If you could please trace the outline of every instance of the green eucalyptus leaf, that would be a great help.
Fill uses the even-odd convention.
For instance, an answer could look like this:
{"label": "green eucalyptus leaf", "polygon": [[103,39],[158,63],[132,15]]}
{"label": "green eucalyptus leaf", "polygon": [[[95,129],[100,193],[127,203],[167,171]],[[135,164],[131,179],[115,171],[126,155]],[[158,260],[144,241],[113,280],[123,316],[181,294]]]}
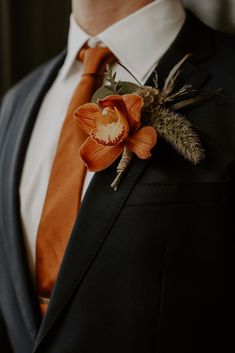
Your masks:
{"label": "green eucalyptus leaf", "polygon": [[113,95],[114,93],[111,87],[112,86],[101,86],[94,94],[91,101],[93,103],[97,103],[98,99],[102,99],[110,95]]}
{"label": "green eucalyptus leaf", "polygon": [[135,92],[139,87],[139,86],[133,83],[129,82],[122,81],[118,83],[117,88],[118,94],[122,94],[120,95],[126,94],[130,94]]}
{"label": "green eucalyptus leaf", "polygon": [[101,86],[95,93],[92,98],[91,102],[93,103],[97,103],[98,99],[103,99],[108,96],[111,95],[121,95],[134,93],[139,87],[139,86],[133,83],[122,81],[121,81],[117,83],[116,88],[116,92],[114,92],[114,90],[112,86],[108,85]]}

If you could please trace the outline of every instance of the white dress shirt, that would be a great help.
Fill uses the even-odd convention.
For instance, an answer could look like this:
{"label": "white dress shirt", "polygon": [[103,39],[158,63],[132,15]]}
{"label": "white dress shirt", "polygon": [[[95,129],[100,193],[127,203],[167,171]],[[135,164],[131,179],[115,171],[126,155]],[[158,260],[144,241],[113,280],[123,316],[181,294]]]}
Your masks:
{"label": "white dress shirt", "polygon": [[[29,262],[32,273],[34,277],[36,238],[52,165],[60,133],[72,93],[80,79],[82,71],[82,64],[76,61],[77,54],[83,45],[88,41],[88,45],[95,46],[100,42],[111,50],[122,64],[143,84],[148,78],[160,59],[175,39],[185,20],[185,12],[179,0],[156,0],[111,26],[93,38],[82,30],[75,21],[73,15],[71,15],[67,55],[64,63],[58,74],[56,79],[43,100],[30,140],[26,155],[21,179],[20,188],[21,214]],[[135,82],[132,76],[118,64],[113,67],[117,74],[117,79]],[[88,172],[86,176],[83,192],[83,197],[94,173]]]}

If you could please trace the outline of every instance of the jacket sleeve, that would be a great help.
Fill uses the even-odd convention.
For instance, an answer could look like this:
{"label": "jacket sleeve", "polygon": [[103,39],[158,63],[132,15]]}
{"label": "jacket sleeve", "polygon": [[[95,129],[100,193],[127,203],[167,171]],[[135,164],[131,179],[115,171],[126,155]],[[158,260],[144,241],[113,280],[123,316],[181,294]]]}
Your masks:
{"label": "jacket sleeve", "polygon": [[[5,322],[2,312],[1,303],[0,304],[0,352],[9,353],[13,353],[13,352],[9,338],[6,325]],[[3,98],[0,102],[0,145],[1,147],[2,136],[5,132],[6,131],[7,123],[5,120],[5,113],[7,109],[7,99]],[[0,206],[0,213],[1,211],[1,204]],[[0,277],[0,281],[2,280]],[[1,294],[0,292],[0,296],[1,298]],[[1,221],[1,216],[0,219]]]}
{"label": "jacket sleeve", "polygon": [[16,97],[15,91],[11,88],[2,98],[0,102],[0,151],[4,140],[4,136],[5,136],[8,130],[9,125],[11,122],[11,116],[13,116],[13,112],[15,108],[15,95]]}
{"label": "jacket sleeve", "polygon": [[3,352],[9,353],[13,353],[13,352],[9,339],[7,332],[7,330],[4,321],[1,311],[0,312],[0,351]]}

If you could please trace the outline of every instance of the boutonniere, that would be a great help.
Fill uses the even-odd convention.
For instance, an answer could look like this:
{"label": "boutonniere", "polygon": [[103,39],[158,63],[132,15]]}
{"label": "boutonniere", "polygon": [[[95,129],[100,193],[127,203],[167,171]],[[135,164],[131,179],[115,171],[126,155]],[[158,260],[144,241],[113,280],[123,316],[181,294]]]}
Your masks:
{"label": "boutonniere", "polygon": [[106,78],[107,84],[98,89],[94,95],[91,102],[80,106],[75,112],[74,116],[80,127],[87,133],[88,137],[80,148],[80,155],[89,170],[97,172],[105,169],[111,165],[117,158],[121,156],[117,169],[117,175],[111,185],[116,191],[122,178],[130,165],[134,155],[141,159],[147,159],[151,157],[151,150],[157,143],[159,136],[172,145],[174,149],[190,162],[196,165],[204,158],[204,150],[201,145],[199,137],[188,120],[176,111],[204,99],[198,95],[192,98],[184,99],[185,94],[190,92],[192,88],[190,84],[183,86],[180,90],[175,91],[176,81],[181,72],[181,67],[190,55],[188,54],[171,70],[162,89],[158,88],[158,77],[155,71],[154,86],[143,86],[139,83],[137,84],[121,81],[116,81],[116,74],[112,72],[112,67],[107,67]]}

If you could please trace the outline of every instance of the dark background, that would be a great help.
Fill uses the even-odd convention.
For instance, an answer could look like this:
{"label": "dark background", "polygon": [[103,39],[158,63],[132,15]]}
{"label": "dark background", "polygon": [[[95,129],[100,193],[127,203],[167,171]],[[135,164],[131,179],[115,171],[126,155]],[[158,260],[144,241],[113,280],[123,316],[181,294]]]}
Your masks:
{"label": "dark background", "polygon": [[67,35],[69,23],[70,7],[70,0],[0,0],[0,96],[13,84],[38,65],[52,57],[60,51],[66,44]]}
{"label": "dark background", "polygon": [[[0,98],[6,90],[30,71],[53,56],[61,51],[66,45],[69,22],[69,16],[71,11],[70,4],[70,0],[0,0]],[[235,33],[235,0],[184,0],[185,5],[206,22],[216,28]]]}

